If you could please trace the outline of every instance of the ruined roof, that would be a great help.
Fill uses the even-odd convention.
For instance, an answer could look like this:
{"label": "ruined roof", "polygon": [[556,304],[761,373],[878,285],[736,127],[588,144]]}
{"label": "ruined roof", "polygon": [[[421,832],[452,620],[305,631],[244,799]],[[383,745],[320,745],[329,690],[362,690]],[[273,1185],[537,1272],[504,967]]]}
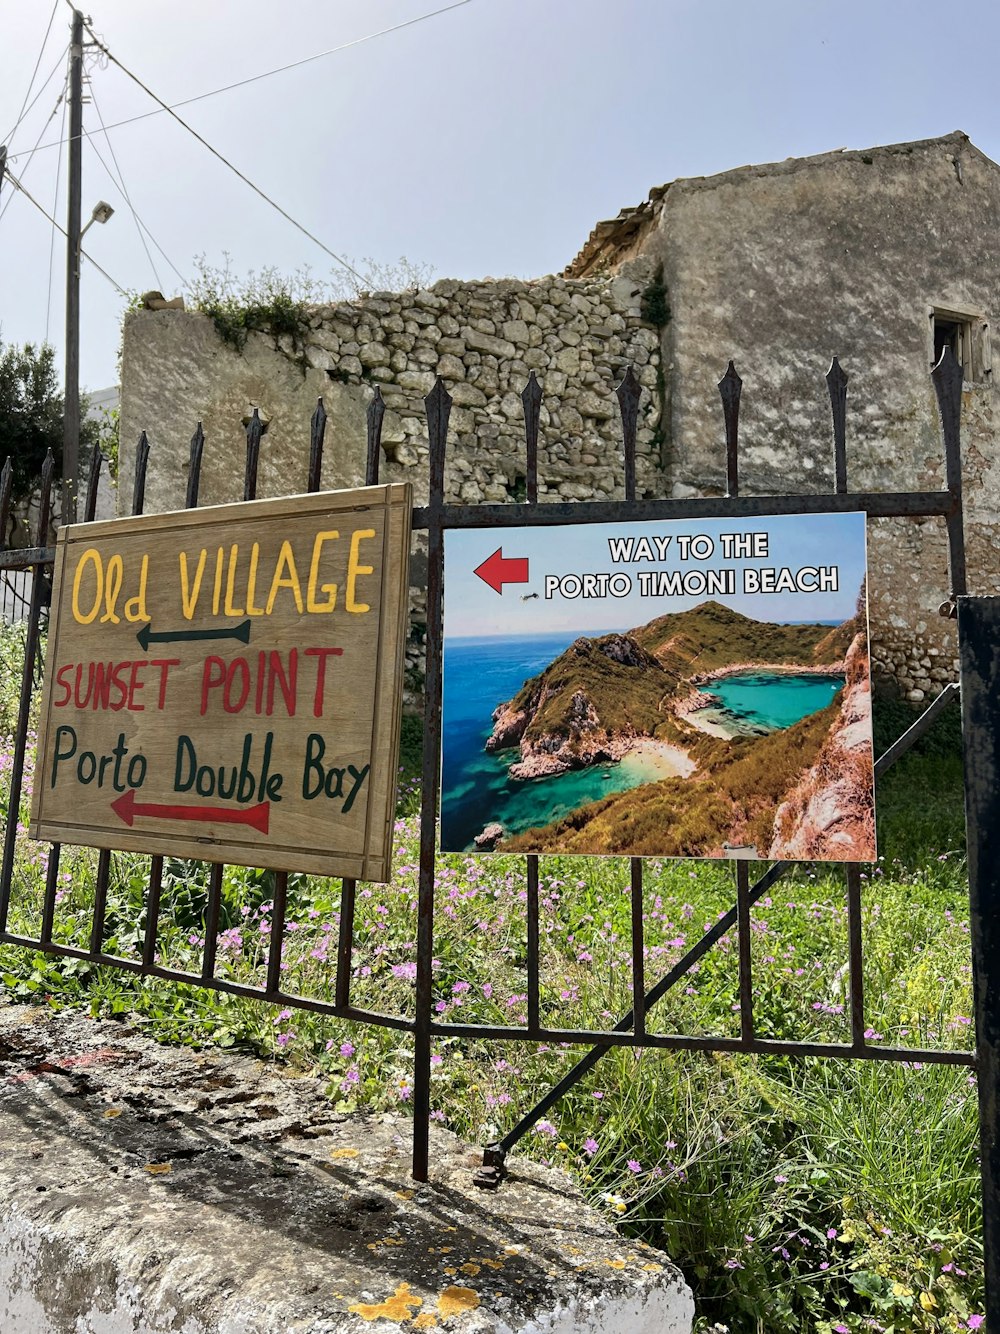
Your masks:
{"label": "ruined roof", "polygon": [[565,277],[580,278],[611,268],[637,252],[639,244],[655,225],[665,196],[669,190],[711,188],[743,179],[788,174],[807,168],[851,160],[870,162],[875,159],[912,153],[922,149],[970,149],[986,161],[991,161],[975,147],[963,131],[958,130],[941,137],[864,149],[839,149],[806,157],[791,157],[781,162],[746,165],[710,176],[683,178],[652,188],[646,200],[635,206],[622,209],[616,217],[596,224],[583,247],[562,273]]}

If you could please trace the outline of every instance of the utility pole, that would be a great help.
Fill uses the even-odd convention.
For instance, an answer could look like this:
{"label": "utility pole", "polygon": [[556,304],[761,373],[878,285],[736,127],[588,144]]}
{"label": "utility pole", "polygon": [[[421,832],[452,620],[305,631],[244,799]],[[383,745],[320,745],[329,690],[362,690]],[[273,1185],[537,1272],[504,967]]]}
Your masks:
{"label": "utility pole", "polygon": [[82,159],[83,13],[74,9],[71,28],[69,94],[69,151],[68,174],[67,265],[63,460],[63,493],[62,524],[75,522],[79,463],[80,407],[79,367]]}

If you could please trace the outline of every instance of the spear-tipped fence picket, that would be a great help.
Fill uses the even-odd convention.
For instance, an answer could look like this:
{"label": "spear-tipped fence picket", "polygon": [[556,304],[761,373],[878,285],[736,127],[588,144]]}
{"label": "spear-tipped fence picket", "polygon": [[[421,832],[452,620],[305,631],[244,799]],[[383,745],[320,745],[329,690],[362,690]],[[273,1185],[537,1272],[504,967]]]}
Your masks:
{"label": "spear-tipped fence picket", "polygon": [[[7,929],[19,809],[46,581],[34,577],[28,616],[9,805],[0,866],[0,942],[413,1033],[414,1037],[413,1175],[422,1181],[428,1174],[431,1042],[440,1037],[572,1044],[590,1049],[500,1141],[486,1147],[478,1184],[499,1186],[506,1156],[522,1137],[615,1046],[949,1064],[972,1067],[979,1073],[988,1321],[1000,1331],[1000,1135],[996,1126],[1000,1077],[1000,869],[1000,654],[1000,604],[1000,599],[966,599],[960,445],[961,369],[948,349],[932,373],[942,427],[946,485],[940,490],[850,491],[847,451],[847,376],[835,358],[826,377],[833,419],[831,491],[806,495],[750,496],[740,488],[739,413],[743,384],[732,361],[719,384],[725,437],[726,495],[685,499],[636,499],[636,438],[641,386],[630,368],[616,389],[622,421],[623,500],[573,503],[539,500],[539,426],[543,390],[532,370],[524,390],[525,502],[471,505],[448,502],[445,485],[446,444],[451,398],[440,378],[425,400],[429,442],[429,501],[413,510],[413,528],[426,534],[428,552],[424,733],[421,808],[415,1006],[413,1016],[383,1014],[354,1005],[351,999],[356,881],[343,879],[333,1002],[289,993],[281,988],[281,948],[285,925],[288,871],[276,874],[264,987],[253,987],[215,976],[224,867],[210,867],[201,972],[167,968],[156,961],[163,858],[150,858],[141,959],[116,956],[105,949],[105,919],[112,851],[99,851],[89,949],[53,941],[60,848],[51,846],[39,935],[30,939]],[[630,858],[632,1007],[607,1031],[550,1026],[542,1013],[539,980],[539,858],[525,857],[527,1022],[522,1026],[439,1021],[433,1008],[434,898],[441,733],[443,554],[446,529],[706,518],[746,519],[764,515],[839,513],[861,510],[871,517],[937,518],[947,527],[951,585],[942,614],[958,618],[962,642],[976,1052],[889,1046],[866,1039],[860,870],[854,863],[846,867],[850,1042],[789,1041],[760,1037],[755,1026],[750,939],[752,907],[791,867],[775,862],[752,885],[747,861],[734,861],[734,905],[661,977],[648,987],[644,969],[643,860]],[[646,1026],[648,1012],[735,926],[738,934],[739,1036],[652,1033]],[[51,572],[54,550],[47,545],[54,467],[50,454],[43,467],[36,547],[0,551],[0,571]],[[913,725],[875,763],[876,778],[907,752],[960,693],[955,683],[947,685]],[[367,413],[366,485],[378,484],[384,403],[377,388]],[[254,500],[264,425],[256,408],[247,423],[243,498]],[[307,491],[320,491],[326,415],[321,399],[310,422]],[[186,507],[197,507],[205,439],[200,421],[191,440]],[[137,445],[131,513],[142,514],[150,446],[144,432]],[[7,531],[11,500],[10,461],[0,474],[0,540]],[[101,457],[95,452],[83,518],[93,520]]]}

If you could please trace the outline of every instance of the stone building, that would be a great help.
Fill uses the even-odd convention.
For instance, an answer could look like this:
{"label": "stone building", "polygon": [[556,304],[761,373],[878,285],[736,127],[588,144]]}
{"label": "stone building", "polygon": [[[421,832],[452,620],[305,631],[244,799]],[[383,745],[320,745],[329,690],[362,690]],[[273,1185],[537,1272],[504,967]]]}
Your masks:
{"label": "stone building", "polygon": [[[947,343],[964,364],[963,458],[971,592],[1000,592],[1000,473],[994,421],[990,320],[1000,296],[1000,269],[993,244],[1000,216],[1000,169],[958,132],[942,138],[861,151],[842,151],[669,183],[597,228],[562,276],[526,281],[438,282],[426,291],[369,294],[361,300],[314,308],[299,340],[252,334],[241,356],[224,344],[203,314],[137,311],[126,322],[123,363],[122,496],[129,496],[135,438],[146,428],[153,447],[147,510],[183,505],[188,444],[196,420],[203,420],[207,441],[202,503],[241,495],[242,418],[254,403],[269,422],[261,463],[261,495],[286,493],[305,482],[309,416],[320,393],[331,416],[325,486],[352,485],[362,480],[365,408],[376,383],[387,401],[384,480],[408,478],[425,491],[426,431],[421,400],[439,373],[454,396],[447,482],[451,496],[471,502],[520,498],[524,471],[520,392],[532,368],[543,385],[540,499],[621,496],[620,426],[613,387],[625,365],[633,364],[644,388],[638,435],[639,495],[684,497],[724,491],[725,461],[717,382],[731,357],[743,377],[741,487],[746,495],[831,490],[832,446],[825,373],[835,353],[849,375],[848,459],[851,490],[942,487],[944,474],[930,366]],[[876,667],[918,700],[954,677],[954,630],[936,614],[949,591],[944,527],[936,521],[882,520],[870,524],[872,641]]]}

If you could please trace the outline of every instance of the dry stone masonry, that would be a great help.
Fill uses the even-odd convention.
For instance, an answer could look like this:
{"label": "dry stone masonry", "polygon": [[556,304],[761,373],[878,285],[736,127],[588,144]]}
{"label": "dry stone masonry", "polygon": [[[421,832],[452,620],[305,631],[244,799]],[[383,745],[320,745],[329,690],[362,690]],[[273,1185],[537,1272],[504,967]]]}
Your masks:
{"label": "dry stone masonry", "polygon": [[[323,485],[334,489],[363,483],[365,414],[376,384],[385,400],[381,481],[411,480],[419,503],[427,497],[428,448],[424,398],[440,374],[452,397],[446,482],[448,498],[472,504],[525,498],[525,455],[522,392],[532,370],[544,387],[539,436],[541,500],[610,499],[621,495],[623,464],[619,407],[614,389],[629,364],[645,389],[636,436],[639,494],[661,494],[656,436],[659,337],[641,313],[642,290],[630,280],[548,278],[534,281],[439,282],[429,289],[403,293],[376,292],[358,301],[314,308],[306,342],[252,334],[241,356],[221,341],[207,316],[195,313],[141,311],[126,322],[120,495],[132,495],[135,438],[146,429],[152,449],[144,506],[147,512],[180,508],[185,502],[189,439],[196,421],[203,420],[206,442],[199,503],[214,504],[241,498],[245,441],[241,421],[254,403],[268,423],[261,450],[258,495],[285,495],[305,488],[310,416],[320,395],[328,413]],[[407,671],[413,702],[422,676],[425,562],[417,550]]]}
{"label": "dry stone masonry", "polygon": [[[574,500],[613,496],[620,485],[620,428],[613,386],[630,363],[649,393],[638,445],[647,477],[655,467],[652,424],[658,360],[658,337],[642,320],[633,284],[552,278],[531,283],[508,280],[475,284],[441,280],[430,289],[409,294],[376,293],[361,302],[318,309],[312,319],[313,340],[305,350],[309,365],[349,385],[379,384],[388,409],[382,435],[388,460],[401,468],[426,468],[427,452],[423,399],[441,375],[454,399],[449,428],[453,447],[451,489],[456,499],[470,503],[507,500],[523,490],[523,410],[520,396],[531,370],[545,383],[540,429],[546,469],[539,489],[548,496]],[[293,352],[287,339],[281,350]]]}
{"label": "dry stone masonry", "polygon": [[[539,499],[584,500],[622,497],[622,458],[615,384],[630,363],[643,386],[638,439],[638,496],[719,495],[725,488],[724,437],[716,382],[732,356],[745,380],[741,419],[741,490],[766,495],[831,489],[832,442],[824,374],[834,353],[849,373],[848,457],[851,488],[902,490],[943,487],[943,460],[929,368],[946,339],[964,365],[963,457],[970,592],[1000,592],[1000,471],[990,341],[990,314],[1000,303],[1000,276],[991,239],[1000,227],[1000,169],[958,132],[938,139],[750,167],[655,188],[645,202],[598,226],[564,276],[531,280],[440,281],[425,291],[369,293],[360,300],[313,308],[303,339],[252,334],[241,356],[221,341],[206,315],[173,311],[137,311],[126,321],[123,362],[121,497],[130,496],[135,442],[145,428],[153,448],[145,508],[159,511],[183,506],[189,438],[199,418],[207,434],[201,504],[240,498],[244,441],[240,422],[256,404],[269,425],[261,448],[260,495],[287,494],[305,486],[311,411],[322,394],[329,416],[324,487],[362,483],[366,408],[377,384],[386,402],[383,480],[413,480],[419,504],[426,497],[427,449],[423,397],[440,374],[453,398],[446,480],[448,498],[470,503],[523,499],[525,466],[521,392],[532,370],[542,387]],[[944,527],[935,521],[882,520],[869,527],[873,667],[915,701],[930,697],[956,676],[954,625],[936,614],[950,593]],[[410,665],[415,685],[420,668],[424,562],[415,562]]]}
{"label": "dry stone masonry", "polygon": [[447,485],[450,498],[469,503],[523,498],[525,465],[522,391],[533,370],[545,389],[540,424],[540,497],[569,500],[612,498],[622,491],[621,421],[613,388],[631,364],[645,389],[637,440],[640,491],[656,492],[659,460],[655,440],[660,337],[641,315],[641,289],[631,280],[549,278],[528,282],[505,280],[464,283],[443,279],[425,291],[371,293],[360,300],[313,308],[307,342],[252,334],[242,357],[221,343],[206,315],[138,311],[127,320],[122,437],[126,445],[122,495],[129,493],[137,421],[144,420],[154,449],[146,498],[147,510],[183,505],[187,446],[195,420],[204,420],[207,441],[201,503],[237,499],[241,494],[242,421],[252,400],[269,423],[262,453],[261,494],[277,494],[305,478],[303,447],[308,441],[308,419],[320,394],[331,417],[324,485],[353,485],[363,481],[364,411],[377,384],[387,407],[382,433],[384,480],[413,480],[419,497],[426,497],[427,431],[423,400],[440,374],[452,397]]}

